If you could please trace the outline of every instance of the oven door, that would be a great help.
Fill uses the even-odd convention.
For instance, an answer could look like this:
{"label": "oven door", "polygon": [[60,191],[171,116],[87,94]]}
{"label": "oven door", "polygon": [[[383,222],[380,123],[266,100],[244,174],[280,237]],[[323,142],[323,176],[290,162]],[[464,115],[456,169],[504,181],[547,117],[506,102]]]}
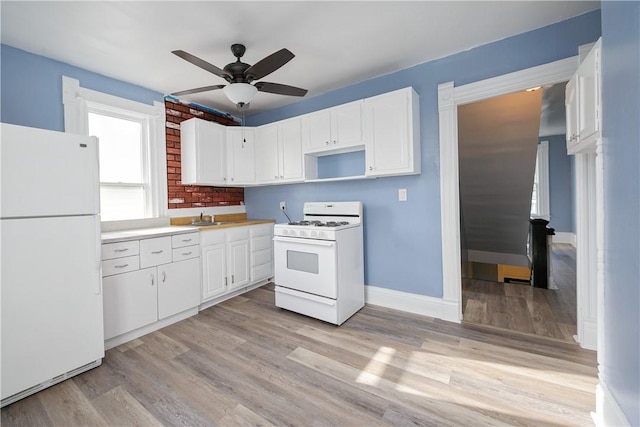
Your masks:
{"label": "oven door", "polygon": [[274,240],[275,283],[280,286],[334,299],[337,299],[337,258],[336,241],[317,240],[276,236]]}

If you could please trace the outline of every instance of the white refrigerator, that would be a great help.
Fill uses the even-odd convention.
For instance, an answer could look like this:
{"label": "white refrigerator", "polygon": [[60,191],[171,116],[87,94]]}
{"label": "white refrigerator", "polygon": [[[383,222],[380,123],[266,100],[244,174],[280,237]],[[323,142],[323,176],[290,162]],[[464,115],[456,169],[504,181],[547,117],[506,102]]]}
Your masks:
{"label": "white refrigerator", "polygon": [[1,369],[0,385],[1,407],[101,364],[104,353],[103,312],[100,267],[100,243],[98,142],[95,138],[5,124],[1,124],[0,141],[0,227]]}

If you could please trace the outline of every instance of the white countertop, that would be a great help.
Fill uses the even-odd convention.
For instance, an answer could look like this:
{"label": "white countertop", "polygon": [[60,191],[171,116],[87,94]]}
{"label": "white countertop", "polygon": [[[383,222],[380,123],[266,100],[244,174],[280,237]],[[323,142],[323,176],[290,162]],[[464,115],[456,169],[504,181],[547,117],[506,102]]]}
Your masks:
{"label": "white countertop", "polygon": [[166,226],[162,227],[158,227],[135,229],[124,230],[105,232],[101,233],[102,239],[102,243],[110,243],[123,241],[134,240],[145,238],[160,237],[164,236],[182,234],[199,231],[199,227],[195,226]]}

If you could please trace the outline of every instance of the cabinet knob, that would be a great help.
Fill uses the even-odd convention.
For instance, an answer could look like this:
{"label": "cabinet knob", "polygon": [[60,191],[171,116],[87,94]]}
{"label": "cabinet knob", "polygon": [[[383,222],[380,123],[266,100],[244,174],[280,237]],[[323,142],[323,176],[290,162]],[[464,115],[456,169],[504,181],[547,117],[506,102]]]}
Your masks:
{"label": "cabinet knob", "polygon": [[163,283],[166,282],[166,272],[163,271],[162,274],[162,281]]}
{"label": "cabinet knob", "polygon": [[151,286],[154,286],[155,284],[155,278],[153,274],[150,275],[151,282]]}
{"label": "cabinet knob", "polygon": [[325,144],[328,145],[330,144],[329,141],[326,141]]}
{"label": "cabinet knob", "polygon": [[369,170],[372,171],[373,170],[373,166],[369,166]]}
{"label": "cabinet knob", "polygon": [[234,181],[234,178],[232,176],[231,181]]}
{"label": "cabinet knob", "polygon": [[278,178],[277,174],[276,176],[274,176],[275,179],[279,179]]}
{"label": "cabinet knob", "polygon": [[333,140],[333,144],[337,144],[337,141],[335,140]]}
{"label": "cabinet knob", "polygon": [[284,179],[284,175],[283,177],[281,174],[280,179]]}

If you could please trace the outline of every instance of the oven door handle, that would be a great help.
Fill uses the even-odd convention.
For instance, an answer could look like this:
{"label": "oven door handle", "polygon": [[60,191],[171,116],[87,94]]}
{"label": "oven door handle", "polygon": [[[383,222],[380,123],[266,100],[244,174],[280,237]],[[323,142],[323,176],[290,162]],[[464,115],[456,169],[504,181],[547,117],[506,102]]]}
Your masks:
{"label": "oven door handle", "polygon": [[299,238],[292,238],[277,236],[273,238],[274,241],[279,242],[292,243],[314,245],[319,246],[330,247],[334,246],[335,242],[331,241],[315,240],[311,239]]}

